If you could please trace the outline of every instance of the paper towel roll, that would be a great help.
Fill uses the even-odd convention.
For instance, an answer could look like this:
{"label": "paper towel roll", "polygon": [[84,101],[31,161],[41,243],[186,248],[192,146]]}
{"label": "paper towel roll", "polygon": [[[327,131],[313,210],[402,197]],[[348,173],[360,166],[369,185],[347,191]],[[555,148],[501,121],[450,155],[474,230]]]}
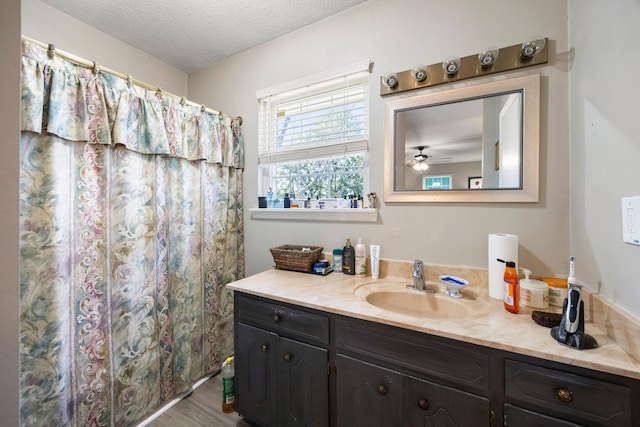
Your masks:
{"label": "paper towel roll", "polygon": [[488,273],[489,293],[490,297],[502,300],[503,296],[504,276],[505,264],[497,261],[498,258],[507,261],[512,261],[516,263],[516,272],[518,267],[518,235],[494,233],[496,234],[489,234],[488,241]]}

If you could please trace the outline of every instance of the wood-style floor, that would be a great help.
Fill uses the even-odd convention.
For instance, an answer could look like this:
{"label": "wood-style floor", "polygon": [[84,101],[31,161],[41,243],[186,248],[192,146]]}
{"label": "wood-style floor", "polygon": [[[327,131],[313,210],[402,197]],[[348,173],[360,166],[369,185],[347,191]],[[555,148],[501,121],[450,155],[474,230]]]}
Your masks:
{"label": "wood-style floor", "polygon": [[251,427],[236,412],[228,414],[222,412],[221,408],[222,394],[221,375],[216,375],[198,387],[190,396],[186,397],[150,423],[147,426],[152,427]]}

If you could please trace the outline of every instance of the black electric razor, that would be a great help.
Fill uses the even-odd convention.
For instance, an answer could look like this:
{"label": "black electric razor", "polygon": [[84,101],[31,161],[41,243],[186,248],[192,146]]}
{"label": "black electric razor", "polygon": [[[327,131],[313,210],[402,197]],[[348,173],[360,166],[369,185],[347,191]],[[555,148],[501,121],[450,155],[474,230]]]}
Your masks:
{"label": "black electric razor", "polygon": [[581,286],[577,284],[574,274],[573,262],[576,258],[570,257],[570,274],[568,280],[569,285],[567,298],[563,302],[563,311],[560,325],[556,326],[551,329],[551,336],[559,342],[565,345],[579,349],[589,349],[598,347],[597,340],[584,332],[585,323],[584,318],[584,303],[582,300]]}

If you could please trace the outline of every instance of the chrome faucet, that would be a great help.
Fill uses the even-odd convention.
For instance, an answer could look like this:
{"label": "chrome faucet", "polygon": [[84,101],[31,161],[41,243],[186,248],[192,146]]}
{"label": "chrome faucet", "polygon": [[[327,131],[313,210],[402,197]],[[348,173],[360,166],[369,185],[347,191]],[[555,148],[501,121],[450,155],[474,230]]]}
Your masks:
{"label": "chrome faucet", "polygon": [[427,287],[423,277],[424,269],[424,263],[420,260],[414,260],[414,270],[412,275],[413,279],[413,285],[407,285],[408,290],[409,289],[432,293],[436,291]]}

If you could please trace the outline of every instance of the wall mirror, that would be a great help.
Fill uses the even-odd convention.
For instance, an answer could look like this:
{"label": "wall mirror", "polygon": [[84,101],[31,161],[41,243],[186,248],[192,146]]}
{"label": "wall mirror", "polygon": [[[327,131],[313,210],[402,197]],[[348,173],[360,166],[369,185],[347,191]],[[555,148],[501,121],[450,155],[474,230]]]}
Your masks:
{"label": "wall mirror", "polygon": [[384,202],[538,202],[540,75],[521,77],[474,85],[433,93],[387,101],[385,107]]}

